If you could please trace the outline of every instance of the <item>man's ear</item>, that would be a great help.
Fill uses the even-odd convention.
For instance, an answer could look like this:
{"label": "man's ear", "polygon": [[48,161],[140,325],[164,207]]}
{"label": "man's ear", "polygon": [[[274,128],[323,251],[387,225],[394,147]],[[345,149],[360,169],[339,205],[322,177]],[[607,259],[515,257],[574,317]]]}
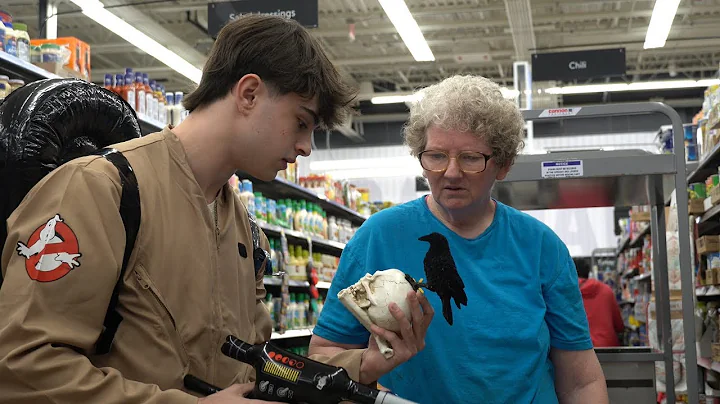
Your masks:
{"label": "man's ear", "polygon": [[245,112],[250,110],[257,105],[257,99],[260,91],[262,91],[262,81],[259,76],[252,74],[247,74],[242,77],[233,87],[231,94],[239,112]]}

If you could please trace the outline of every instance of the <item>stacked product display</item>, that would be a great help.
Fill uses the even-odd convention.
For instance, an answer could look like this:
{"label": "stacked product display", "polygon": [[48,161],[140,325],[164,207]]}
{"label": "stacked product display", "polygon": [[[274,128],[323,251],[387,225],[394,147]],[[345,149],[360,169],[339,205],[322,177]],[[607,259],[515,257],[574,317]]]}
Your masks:
{"label": "stacked product display", "polygon": [[51,73],[64,77],[72,77],[84,79],[89,81],[91,76],[90,45],[74,37],[68,37],[49,39],[31,39],[28,33],[27,25],[20,22],[14,22],[12,17],[9,13],[0,11],[0,51],[15,58],[20,62],[31,63]]}
{"label": "stacked product display", "polygon": [[652,298],[651,277],[653,268],[652,253],[652,243],[649,231],[649,212],[647,206],[636,206],[631,208],[629,218],[620,219],[619,224],[622,231],[621,242],[616,262],[620,293],[618,300],[626,327],[626,332],[624,333],[625,345],[632,346],[648,346],[647,310]]}
{"label": "stacked product display", "polygon": [[20,87],[26,84],[22,79],[11,78],[5,75],[0,75],[0,101],[8,96],[14,91]]}
{"label": "stacked product display", "polygon": [[276,297],[272,293],[267,293],[265,303],[273,321],[273,331],[288,330],[310,329],[316,325],[323,306],[323,299],[319,297],[315,299],[311,298],[308,293],[290,293],[288,302],[285,306],[285,316],[280,316],[283,309],[283,301],[282,297]]}
{"label": "stacked product display", "polygon": [[253,183],[248,180],[241,180],[237,186],[241,199],[250,213],[254,214],[259,222],[279,226],[285,229],[297,231],[323,239],[343,243],[347,243],[352,237],[356,229],[349,220],[329,216],[319,205],[308,201],[291,199],[277,200],[265,197],[261,192],[253,192]]}
{"label": "stacked product display", "polygon": [[128,102],[140,118],[156,122],[160,125],[177,125],[185,119],[187,112],[182,105],[183,92],[166,92],[164,86],[151,79],[147,73],[135,72],[130,68],[126,68],[125,73],[115,74],[106,74],[104,80],[104,87],[109,90],[115,92]]}
{"label": "stacked product display", "polygon": [[[310,251],[300,245],[292,244],[288,244],[287,259],[283,264],[284,270],[291,280],[304,281],[308,278],[306,269],[310,261]],[[331,282],[337,269],[340,258],[332,255],[314,252],[312,255],[312,263],[320,282]],[[277,275],[278,270],[280,267],[279,263],[280,257],[285,257],[282,253],[281,240],[274,238],[269,238],[271,253],[271,259],[273,263],[273,275]]]}
{"label": "stacked product display", "polygon": [[[364,219],[335,200],[329,201],[326,193],[307,187],[313,185],[304,179],[299,186],[290,181],[297,171],[292,167],[278,174],[280,179],[269,184],[265,182],[254,182],[246,178],[242,180],[236,175],[229,180],[229,184],[266,234],[270,245],[270,258],[273,270],[266,273],[264,282],[269,294],[266,303],[274,323],[273,339],[308,338],[321,310],[324,298],[318,291],[327,291],[337,271],[340,253]],[[256,186],[269,194],[255,190]],[[329,211],[336,213],[329,216]]]}
{"label": "stacked product display", "polygon": [[6,12],[0,11],[0,51],[4,52],[26,62],[30,62],[30,38],[28,32],[27,25],[20,22],[14,22],[11,14]]}
{"label": "stacked product display", "polygon": [[704,94],[705,95],[702,110],[694,117],[694,122],[700,130],[702,134],[702,154],[707,155],[711,153],[720,142],[720,85],[714,85],[707,88]]}

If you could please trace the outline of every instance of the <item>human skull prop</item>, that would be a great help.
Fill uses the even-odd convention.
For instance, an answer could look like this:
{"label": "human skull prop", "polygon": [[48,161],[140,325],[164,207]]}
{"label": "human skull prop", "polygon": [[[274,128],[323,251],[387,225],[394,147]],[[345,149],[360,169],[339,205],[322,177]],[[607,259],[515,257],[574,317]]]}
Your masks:
{"label": "human skull prop", "polygon": [[[389,310],[389,304],[395,302],[403,312],[408,320],[411,321],[411,313],[406,298],[408,292],[413,291],[411,284],[407,281],[403,272],[397,269],[388,269],[376,272],[372,275],[368,273],[356,283],[340,291],[337,296],[342,303],[363,325],[370,332],[371,324],[395,332],[401,331],[399,325]],[[394,353],[388,342],[379,336],[374,336],[380,351],[387,360],[392,357]]]}

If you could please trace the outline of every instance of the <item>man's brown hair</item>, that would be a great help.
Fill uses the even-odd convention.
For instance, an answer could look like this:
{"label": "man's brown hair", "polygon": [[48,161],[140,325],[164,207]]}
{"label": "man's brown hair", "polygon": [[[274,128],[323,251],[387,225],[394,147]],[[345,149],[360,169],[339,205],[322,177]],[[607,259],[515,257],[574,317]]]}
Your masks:
{"label": "man's brown hair", "polygon": [[204,67],[201,81],[197,89],[186,97],[183,102],[184,107],[191,112],[225,97],[236,83],[246,74],[257,74],[277,96],[294,93],[307,98],[318,96],[320,126],[324,128],[332,128],[343,122],[351,111],[351,104],[355,95],[355,90],[345,83],[316,40],[296,21],[277,16],[247,15],[230,22],[221,30]]}

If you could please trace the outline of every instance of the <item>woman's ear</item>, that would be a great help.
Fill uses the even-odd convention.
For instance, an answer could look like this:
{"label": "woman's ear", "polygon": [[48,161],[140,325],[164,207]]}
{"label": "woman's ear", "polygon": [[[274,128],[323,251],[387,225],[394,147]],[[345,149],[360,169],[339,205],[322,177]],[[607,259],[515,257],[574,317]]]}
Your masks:
{"label": "woman's ear", "polygon": [[501,181],[505,179],[509,172],[511,168],[511,164],[507,164],[506,166],[500,168],[496,176],[496,180]]}

